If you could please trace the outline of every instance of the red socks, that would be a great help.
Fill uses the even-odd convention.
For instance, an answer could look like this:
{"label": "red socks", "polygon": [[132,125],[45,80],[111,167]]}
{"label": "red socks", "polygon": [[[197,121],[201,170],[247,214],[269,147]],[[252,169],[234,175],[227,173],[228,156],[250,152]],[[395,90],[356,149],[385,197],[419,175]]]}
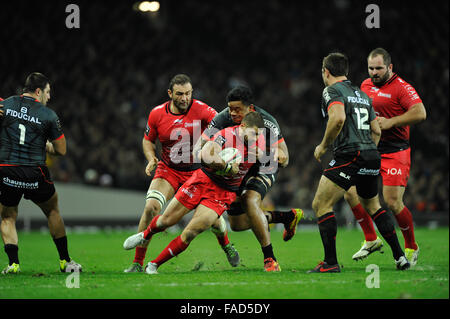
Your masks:
{"label": "red socks", "polygon": [[153,260],[150,262],[155,263],[159,266],[184,251],[189,245],[189,244],[183,242],[180,235],[170,242],[168,246]]}
{"label": "red socks", "polygon": [[223,237],[217,236],[216,237],[220,245],[223,247],[229,244],[228,234],[226,232],[225,235]]}
{"label": "red socks", "polygon": [[354,215],[357,221],[361,227],[363,231],[365,238],[366,241],[373,241],[377,239],[377,235],[374,226],[373,222],[369,215],[365,210],[361,204],[358,204],[358,205],[352,208],[351,208]]}
{"label": "red socks", "polygon": [[417,249],[417,245],[415,242],[414,229],[413,225],[413,221],[411,213],[405,205],[403,209],[399,214],[394,215],[396,219],[404,237],[405,241],[405,248],[408,248],[416,250]]}
{"label": "red socks", "polygon": [[164,231],[164,229],[161,229],[156,226],[156,225],[158,218],[162,215],[156,215],[152,220],[150,224],[144,232],[144,238],[148,240],[151,239],[152,236],[157,233],[160,232]]}
{"label": "red socks", "polygon": [[134,262],[138,262],[142,267],[144,261],[147,249],[146,247],[136,247],[135,252],[135,257],[133,261]]}

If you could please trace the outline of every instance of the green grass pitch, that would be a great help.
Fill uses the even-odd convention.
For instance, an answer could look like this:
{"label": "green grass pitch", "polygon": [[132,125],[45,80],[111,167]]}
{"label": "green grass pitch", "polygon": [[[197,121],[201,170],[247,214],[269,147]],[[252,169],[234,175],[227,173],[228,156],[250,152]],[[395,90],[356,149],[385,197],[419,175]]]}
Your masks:
{"label": "green grass pitch", "polygon": [[[377,252],[364,261],[355,262],[350,257],[359,248],[363,238],[359,230],[338,229],[337,242],[339,264],[343,265],[342,272],[333,274],[307,274],[306,271],[314,267],[323,256],[323,250],[318,229],[304,229],[300,226],[296,235],[290,242],[283,242],[281,232],[275,230],[271,232],[273,247],[282,269],[281,273],[264,273],[261,250],[252,232],[230,232],[228,236],[240,253],[242,266],[233,268],[229,265],[213,234],[207,231],[194,240],[185,252],[160,267],[158,275],[148,275],[144,273],[132,274],[122,273],[134,258],[134,251],[123,251],[122,242],[133,232],[105,231],[94,233],[68,233],[71,257],[85,267],[79,278],[79,288],[66,288],[66,282],[76,283],[68,280],[69,274],[59,273],[56,249],[48,233],[35,232],[19,234],[19,254],[22,272],[17,275],[0,275],[0,299],[195,299],[391,299],[398,298],[449,299],[449,235],[448,228],[427,229],[418,227],[415,234],[421,250],[417,266],[407,271],[396,271],[390,248],[385,244],[383,255]],[[154,237],[147,252],[146,262],[155,257],[178,233],[163,233]],[[377,265],[379,272],[379,288],[367,288],[367,277],[376,273],[366,271],[366,267],[372,264]],[[7,265],[7,255],[3,251],[0,255],[0,267]],[[400,230],[396,232],[402,245],[403,241]]]}

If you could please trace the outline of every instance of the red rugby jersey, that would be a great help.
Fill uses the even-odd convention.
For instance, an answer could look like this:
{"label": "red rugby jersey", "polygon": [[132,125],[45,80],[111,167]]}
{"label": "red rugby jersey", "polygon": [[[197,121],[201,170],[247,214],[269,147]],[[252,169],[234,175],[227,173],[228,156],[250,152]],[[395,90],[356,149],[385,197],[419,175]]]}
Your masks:
{"label": "red rugby jersey", "polygon": [[161,155],[161,160],[170,167],[180,171],[190,171],[200,168],[201,164],[193,162],[193,157],[192,153],[193,147],[203,131],[211,121],[217,113],[215,109],[198,100],[194,99],[186,112],[182,114],[175,114],[170,111],[170,100],[152,109],[149,115],[144,138],[154,143],[158,137],[162,146]]}
{"label": "red rugby jersey", "polygon": [[239,167],[239,172],[233,176],[224,176],[218,175],[211,169],[207,167],[202,167],[202,169],[209,178],[219,186],[225,189],[232,191],[237,192],[245,176],[253,165],[256,163],[256,156],[252,156],[249,157],[248,150],[257,147],[257,143],[255,143],[248,148],[241,139],[238,134],[239,125],[228,127],[216,133],[210,140],[219,144],[223,149],[231,147],[238,149],[242,158]]}
{"label": "red rugby jersey", "polygon": [[[389,118],[401,115],[408,111],[412,105],[422,102],[416,90],[408,83],[394,73],[390,80],[380,87],[373,84],[370,78],[363,81],[361,85],[361,90],[365,92],[372,100],[373,107],[377,115],[382,117]],[[410,126],[404,126],[402,127],[395,127],[388,130],[383,130],[378,148],[381,153],[391,153],[409,148]]]}

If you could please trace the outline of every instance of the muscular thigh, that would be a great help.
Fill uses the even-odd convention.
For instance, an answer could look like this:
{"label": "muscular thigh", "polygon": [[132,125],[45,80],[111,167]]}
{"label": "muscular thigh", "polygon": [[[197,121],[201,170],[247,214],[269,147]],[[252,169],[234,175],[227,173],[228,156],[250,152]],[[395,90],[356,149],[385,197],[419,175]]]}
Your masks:
{"label": "muscular thigh", "polygon": [[324,175],[322,175],[316,193],[313,203],[313,207],[316,213],[316,216],[319,217],[333,210],[333,206],[342,198],[346,190],[339,186],[327,177]]}

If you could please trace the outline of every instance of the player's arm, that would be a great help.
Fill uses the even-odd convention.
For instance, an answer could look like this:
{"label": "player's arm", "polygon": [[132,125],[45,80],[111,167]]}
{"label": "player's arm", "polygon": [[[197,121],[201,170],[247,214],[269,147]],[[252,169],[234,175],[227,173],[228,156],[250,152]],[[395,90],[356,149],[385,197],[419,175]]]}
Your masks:
{"label": "player's arm", "polygon": [[63,156],[66,154],[67,148],[66,140],[64,135],[61,136],[61,137],[52,141],[47,141],[46,144],[46,152],[52,155],[59,156]]}
{"label": "player's arm", "polygon": [[285,166],[286,168],[289,162],[289,154],[287,145],[285,141],[283,139],[279,144],[278,142],[277,152],[277,156],[279,165],[284,168]]}
{"label": "player's arm", "polygon": [[146,158],[148,162],[145,171],[148,176],[150,176],[152,172],[155,168],[158,162],[158,160],[156,156],[156,145],[152,141],[147,139],[144,137],[142,141],[142,146],[144,155]]}
{"label": "player's arm", "polygon": [[370,122],[371,131],[371,135],[372,139],[377,146],[380,140],[381,136],[381,129],[377,118],[376,118]]}
{"label": "player's arm", "polygon": [[320,162],[320,158],[325,154],[328,148],[335,140],[341,131],[346,119],[344,104],[340,101],[336,101],[329,105],[328,114],[329,119],[328,120],[325,133],[323,138],[320,144],[316,148],[314,154],[315,158]]}
{"label": "player's arm", "polygon": [[394,127],[398,127],[411,125],[416,124],[425,120],[426,118],[426,111],[423,103],[417,103],[410,107],[408,111],[401,115],[395,117],[389,118],[379,117],[378,119],[380,126],[382,130],[387,130]]}
{"label": "player's arm", "polygon": [[207,167],[215,171],[222,171],[226,174],[235,175],[239,169],[239,164],[235,162],[236,163],[226,163],[219,155],[222,149],[220,145],[213,141],[207,141],[201,150],[201,155],[202,165]]}

